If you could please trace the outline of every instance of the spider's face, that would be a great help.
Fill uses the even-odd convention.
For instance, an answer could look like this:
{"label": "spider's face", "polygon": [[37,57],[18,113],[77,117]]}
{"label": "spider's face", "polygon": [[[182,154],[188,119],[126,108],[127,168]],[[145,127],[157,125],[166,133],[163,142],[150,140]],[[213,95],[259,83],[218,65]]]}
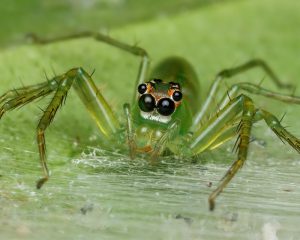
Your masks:
{"label": "spider's face", "polygon": [[172,82],[166,83],[159,79],[154,79],[149,82],[143,83],[138,86],[138,92],[141,94],[138,101],[138,104],[141,111],[141,116],[146,119],[167,123],[171,120],[171,116],[176,110],[176,109],[180,104],[182,99],[182,95],[179,83]]}

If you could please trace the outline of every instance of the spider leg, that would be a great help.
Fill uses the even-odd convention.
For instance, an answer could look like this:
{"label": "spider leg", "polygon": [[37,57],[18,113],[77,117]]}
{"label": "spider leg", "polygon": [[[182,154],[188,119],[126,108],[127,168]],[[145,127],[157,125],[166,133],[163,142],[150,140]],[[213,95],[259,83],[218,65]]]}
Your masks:
{"label": "spider leg", "polygon": [[40,98],[49,94],[55,90],[57,86],[57,83],[55,79],[54,80],[47,82],[16,89],[8,91],[1,96],[0,99],[0,118],[7,112],[16,108],[21,107],[35,100],[36,99]]}
{"label": "spider leg", "polygon": [[200,153],[208,149],[210,145],[214,143],[221,135],[226,129],[230,128],[243,111],[245,103],[246,102],[250,101],[248,97],[242,94],[237,97],[233,98],[227,105],[211,118],[196,131],[194,132],[189,144],[189,146],[193,153],[196,154]]}
{"label": "spider leg", "polygon": [[169,140],[178,132],[180,125],[180,121],[176,119],[170,124],[169,124],[168,128],[164,131],[162,135],[155,144],[151,153],[151,154],[150,158],[153,163],[157,160],[158,157],[162,152]]}
{"label": "spider leg", "polygon": [[249,98],[244,104],[244,108],[241,121],[240,124],[239,136],[238,141],[238,154],[237,158],[234,162],[221,180],[216,189],[210,194],[209,199],[209,207],[211,211],[214,210],[216,197],[221,193],[226,186],[231,180],[235,175],[239,169],[243,166],[245,161],[246,161],[248,150],[250,140],[251,128],[253,123],[252,123],[255,112],[254,106],[251,100]]}
{"label": "spider leg", "polygon": [[228,126],[221,130],[221,134],[215,139],[215,141],[210,144],[207,149],[210,150],[212,150],[220,146],[226,142],[227,141],[231,139],[235,136],[236,136],[237,132],[237,127],[238,123],[235,122],[231,125],[233,126]]}
{"label": "spider leg", "polygon": [[251,99],[242,94],[237,97],[233,99],[228,103],[226,107],[222,109],[219,113],[212,118],[196,132],[194,134],[189,145],[189,146],[194,154],[197,154],[204,151],[208,149],[215,144],[216,140],[221,139],[226,136],[224,129],[229,130],[229,135],[232,134],[233,128],[232,124],[236,122],[236,120],[241,114],[241,118],[240,122],[238,126],[239,140],[238,145],[238,155],[237,159],[233,164],[226,174],[217,188],[212,193],[209,197],[210,210],[213,210],[215,205],[215,199],[222,191],[242,166],[246,160],[250,138],[251,128],[253,123],[255,112],[255,108]]}
{"label": "spider leg", "polygon": [[74,87],[82,101],[85,105],[97,124],[103,137],[109,140],[116,132],[119,127],[119,124],[111,109],[102,95],[95,85],[90,75],[81,68],[74,68],[62,75],[58,76],[47,82],[31,86],[9,91],[0,97],[0,118],[6,111],[23,106],[31,102],[34,100],[54,92],[54,96],[47,107],[44,111],[42,116],[39,121],[37,129],[37,140],[41,164],[44,175],[37,183],[37,188],[41,188],[44,183],[49,179],[49,172],[46,159],[46,153],[45,132],[47,128],[53,120],[58,109],[64,102],[72,85]]}
{"label": "spider leg", "polygon": [[[300,154],[300,140],[288,131],[283,127],[278,119],[272,114],[262,109],[257,109],[254,116],[252,116],[252,119],[248,118],[244,119],[245,111],[243,112],[242,119],[239,126],[239,137],[237,141],[238,143],[238,156],[237,160],[233,163],[222,179],[217,188],[210,194],[209,199],[210,210],[213,210],[215,206],[215,198],[219,195],[234,176],[237,172],[243,165],[246,159],[249,142],[249,138],[251,129],[251,125],[252,125],[254,121],[265,120],[266,123],[278,137],[283,142],[285,141],[291,146]],[[249,116],[249,112],[245,114]],[[253,112],[251,110],[251,115]]]}
{"label": "spider leg", "polygon": [[70,82],[74,88],[84,104],[93,118],[97,124],[103,137],[109,140],[115,132],[120,128],[119,123],[116,117],[111,108],[95,84],[93,80],[89,74],[81,68],[75,68],[68,71],[64,76],[74,80]]}
{"label": "spider leg", "polygon": [[[100,41],[130,53],[137,56],[141,57],[141,60],[138,73],[137,79],[135,85],[136,87],[143,82],[145,82],[146,77],[148,73],[149,63],[150,63],[148,53],[144,49],[134,45],[130,45],[117,40],[99,32],[81,32],[64,36],[56,37],[57,38],[44,39],[39,37],[34,34],[29,34],[28,36],[34,43],[41,44],[48,44],[57,42],[61,41],[91,37],[98,41]],[[138,93],[136,90],[134,93],[134,97],[131,102],[134,103],[138,97]]]}
{"label": "spider leg", "polygon": [[300,140],[289,132],[290,131],[287,131],[285,127],[282,126],[280,120],[279,120],[272,114],[262,109],[260,109],[256,112],[256,116],[254,116],[258,119],[264,119],[266,123],[270,128],[283,142],[285,141],[291,146],[299,153],[300,153]]}
{"label": "spider leg", "polygon": [[132,117],[131,114],[130,105],[127,103],[126,102],[123,106],[124,111],[126,119],[126,120],[127,138],[129,150],[130,155],[131,159],[134,159],[135,157],[137,148],[135,138],[135,133],[133,127]]}
{"label": "spider leg", "polygon": [[271,91],[254,84],[245,82],[246,83],[238,83],[231,86],[220,102],[219,108],[220,106],[221,110],[230,100],[230,98],[237,96],[237,95],[241,90],[252,94],[259,95],[276,100],[288,103],[299,104],[300,104],[300,97],[283,94]]}
{"label": "spider leg", "polygon": [[[18,107],[21,107],[31,102],[44,96],[48,95],[52,92],[55,91],[58,86],[58,82],[56,78],[52,80],[44,83],[43,83],[25,87],[16,89],[15,90],[11,90],[7,92],[0,97],[0,105],[1,103],[0,112],[0,118],[2,117],[5,112],[12,110]],[[40,158],[42,166],[44,173],[44,175],[48,177],[49,176],[49,172],[46,164],[44,156],[40,154],[41,158]],[[39,150],[41,146],[39,142],[38,140],[39,146]]]}
{"label": "spider leg", "polygon": [[[239,83],[232,85],[228,92],[225,94],[221,101],[221,104],[219,105],[220,109],[224,108],[229,102],[231,98],[232,98],[236,97],[240,90],[245,91],[252,94],[259,95],[276,100],[283,102],[296,104],[300,104],[300,97],[287,95],[271,91],[263,88],[257,85],[250,83]],[[216,139],[214,143],[213,142],[209,148],[209,149],[213,149],[216,148],[222,144],[236,135],[236,126],[234,125],[230,127],[229,126],[225,126],[222,131],[221,129],[222,134]],[[263,118],[257,119],[259,114],[256,114],[255,118],[255,122],[260,120]]]}
{"label": "spider leg", "polygon": [[5,102],[7,102],[12,99],[22,96],[24,97],[25,96],[29,93],[31,93],[35,90],[39,90],[42,88],[43,88],[49,84],[46,83],[40,83],[42,84],[38,84],[24,87],[20,88],[16,88],[8,91],[2,95],[0,97],[0,105],[4,103]]}
{"label": "spider leg", "polygon": [[[262,109],[255,109],[252,100],[248,97],[242,94],[233,99],[204,125],[201,126],[194,134],[189,145],[193,153],[196,154],[200,153],[208,149],[212,149],[217,147],[237,134],[239,135],[236,144],[238,152],[237,160],[233,163],[215,190],[209,195],[209,202],[210,210],[214,209],[216,197],[220,194],[237,172],[243,165],[246,159],[247,155],[251,130],[253,123],[264,119],[267,124],[280,139],[290,144],[296,151],[300,153],[300,140],[294,136],[283,127],[275,116],[268,112]],[[262,95],[274,98],[278,100],[287,102],[300,103],[299,98],[275,93],[262,89],[254,88],[252,90],[262,91]],[[246,84],[246,86],[254,87],[253,85]],[[235,124],[239,121],[238,125]]]}
{"label": "spider leg", "polygon": [[193,127],[196,127],[201,121],[205,115],[207,115],[211,105],[212,105],[214,98],[221,84],[225,78],[230,78],[234,76],[254,68],[259,67],[264,71],[279,88],[288,88],[288,89],[292,87],[291,85],[282,83],[277,76],[273,71],[268,65],[267,63],[260,59],[253,59],[243,64],[233,68],[226,69],[221,71],[217,74],[213,83],[210,88],[208,96],[202,106],[198,113],[195,115],[193,123]]}
{"label": "spider leg", "polygon": [[44,173],[44,177],[37,182],[37,189],[41,188],[44,183],[49,179],[49,172],[47,167],[46,158],[45,138],[44,135],[45,131],[53,119],[58,109],[64,101],[71,86],[73,85],[77,93],[96,122],[102,134],[106,139],[110,139],[112,135],[116,133],[117,129],[119,128],[119,124],[111,109],[102,95],[97,88],[89,74],[85,72],[82,68],[75,68],[70,70],[66,73],[60,76],[60,80],[59,85],[55,93],[53,98],[48,106],[39,122],[37,130],[37,139],[41,163]]}

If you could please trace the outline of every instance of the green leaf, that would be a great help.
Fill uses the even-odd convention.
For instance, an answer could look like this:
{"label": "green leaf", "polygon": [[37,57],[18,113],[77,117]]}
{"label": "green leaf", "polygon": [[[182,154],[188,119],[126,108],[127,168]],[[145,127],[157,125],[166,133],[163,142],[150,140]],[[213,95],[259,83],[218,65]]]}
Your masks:
{"label": "green leaf", "polygon": [[[127,156],[117,152],[108,152],[101,148],[101,142],[97,136],[97,128],[73,91],[69,95],[67,101],[46,133],[48,161],[52,174],[48,183],[39,191],[35,189],[35,182],[41,175],[35,138],[36,125],[41,112],[38,107],[44,108],[51,99],[47,97],[19,110],[8,113],[0,120],[0,137],[0,237],[4,239],[15,239],[27,236],[31,239],[135,239],[250,239],[254,238],[275,239],[279,225],[281,239],[295,239],[299,236],[300,167],[298,154],[287,145],[283,145],[263,123],[254,128],[254,134],[267,142],[265,147],[256,142],[252,144],[247,163],[217,200],[216,211],[212,213],[208,211],[207,197],[212,190],[209,186],[211,181],[214,188],[236,156],[230,152],[233,143],[200,156],[197,163],[192,164],[190,159],[166,159],[155,167],[140,159],[131,162]],[[112,30],[110,36],[131,44],[137,44],[147,50],[153,64],[170,55],[178,55],[187,58],[195,67],[203,88],[198,90],[205,97],[215,74],[225,68],[235,66],[252,58],[261,58],[267,61],[284,82],[299,84],[300,3],[292,0],[281,1],[277,0],[234,1],[191,10],[174,16],[143,21]],[[93,77],[122,120],[122,103],[131,100],[139,62],[138,58],[90,39],[82,39],[57,43],[45,46],[26,45],[5,49],[0,53],[1,93],[19,86],[38,83],[46,80],[44,72],[50,78],[71,68],[81,66],[89,72],[96,71]],[[290,131],[300,137],[299,126],[300,106],[280,103],[255,97],[255,103],[279,117],[287,111],[283,124],[291,126]],[[259,70],[248,73],[227,81],[227,85],[239,81],[259,83],[266,76]],[[276,90],[267,77],[263,83],[265,87]]]}

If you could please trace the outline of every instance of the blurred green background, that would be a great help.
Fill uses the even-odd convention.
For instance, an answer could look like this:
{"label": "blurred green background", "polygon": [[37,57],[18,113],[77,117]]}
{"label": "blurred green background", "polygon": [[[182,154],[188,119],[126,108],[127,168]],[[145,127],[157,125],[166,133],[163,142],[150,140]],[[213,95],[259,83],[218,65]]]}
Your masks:
{"label": "blurred green background", "polygon": [[[212,189],[208,186],[210,181],[215,186],[236,157],[231,151],[234,140],[216,151],[204,153],[194,162],[190,159],[163,158],[158,166],[153,167],[141,158],[131,162],[127,155],[117,152],[109,152],[102,148],[96,126],[90,118],[75,93],[71,91],[65,104],[46,133],[48,161],[53,176],[40,192],[35,189],[35,182],[41,175],[35,138],[36,125],[42,109],[50,101],[49,97],[3,116],[0,125],[0,239],[240,239],[298,239],[300,214],[300,156],[287,145],[282,144],[262,122],[254,127],[253,134],[262,141],[252,143],[247,163],[217,201],[216,212],[208,212],[207,198]],[[193,64],[201,82],[199,93],[205,97],[208,87],[216,73],[225,68],[232,67],[256,57],[265,59],[284,81],[298,85],[300,68],[299,54],[300,40],[300,3],[294,0],[192,1],[128,1],[124,0],[7,1],[0,8],[0,47],[0,92],[13,88],[45,81],[45,72],[48,77],[63,73],[72,67],[83,66],[89,73],[95,69],[94,79],[122,121],[122,104],[131,99],[139,62],[137,58],[90,39],[84,39],[57,43],[45,46],[36,46],[26,43],[25,35],[30,32],[49,37],[88,30],[109,32],[110,36],[131,44],[137,44],[148,51],[154,64],[166,56],[177,55],[185,57]],[[299,106],[275,102],[254,96],[257,105],[269,110],[279,117],[286,113],[283,123],[296,135],[300,137]],[[256,70],[227,81],[227,85],[239,81],[248,81],[258,83],[265,78],[263,85],[269,89],[277,90],[262,71]],[[295,94],[300,95],[297,88]]]}
{"label": "blurred green background", "polygon": [[1,37],[0,42],[2,46],[5,46],[17,43],[22,43],[26,34],[33,32],[46,37],[53,36],[68,32],[71,33],[87,30],[97,31],[100,30],[112,30],[113,28],[125,26],[131,23],[145,21],[160,18],[164,18],[188,11],[194,8],[207,6],[216,3],[224,3],[229,0],[175,0],[157,1],[145,0],[141,1],[127,0],[33,0],[26,1],[8,0],[2,0],[0,21],[2,22],[1,29]]}

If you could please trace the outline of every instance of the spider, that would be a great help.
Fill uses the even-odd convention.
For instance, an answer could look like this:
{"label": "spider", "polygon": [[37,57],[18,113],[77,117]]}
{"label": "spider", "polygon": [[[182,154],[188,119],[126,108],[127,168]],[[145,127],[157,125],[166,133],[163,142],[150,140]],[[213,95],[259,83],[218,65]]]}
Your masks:
{"label": "spider", "polygon": [[126,122],[122,125],[118,120],[115,114],[89,74],[82,67],[74,68],[45,82],[8,91],[0,97],[0,118],[8,111],[27,104],[46,95],[54,94],[38,123],[37,130],[37,140],[40,161],[43,172],[43,177],[37,181],[36,186],[39,190],[49,178],[49,172],[46,159],[45,131],[55,116],[58,109],[65,100],[72,85],[98,126],[101,137],[108,142],[114,143],[123,137],[126,148],[132,160],[139,154],[148,156],[151,162],[155,162],[161,154],[187,155],[192,157],[205,151],[215,149],[231,138],[237,136],[235,147],[237,151],[237,157],[208,199],[210,211],[214,209],[216,199],[246,161],[250,139],[252,125],[263,119],[269,127],[281,140],[286,142],[300,154],[300,140],[285,129],[274,115],[263,109],[256,107],[252,99],[240,91],[262,96],[284,102],[300,104],[300,97],[292,96],[274,92],[263,88],[259,85],[246,82],[233,84],[220,100],[219,108],[211,115],[214,99],[224,79],[228,78],[254,68],[261,68],[279,88],[291,88],[291,85],[283,84],[265,62],[259,59],[254,59],[238,66],[220,71],[211,86],[208,95],[202,105],[199,93],[200,86],[195,72],[189,62],[179,57],[170,57],[163,60],[148,74],[150,62],[147,52],[142,48],[127,44],[100,33],[86,32],[50,39],[42,39],[32,34],[31,39],[38,44],[44,44],[71,39],[90,37],[137,56],[141,58],[141,61],[136,82],[136,86],[131,105],[126,102],[123,106]]}

